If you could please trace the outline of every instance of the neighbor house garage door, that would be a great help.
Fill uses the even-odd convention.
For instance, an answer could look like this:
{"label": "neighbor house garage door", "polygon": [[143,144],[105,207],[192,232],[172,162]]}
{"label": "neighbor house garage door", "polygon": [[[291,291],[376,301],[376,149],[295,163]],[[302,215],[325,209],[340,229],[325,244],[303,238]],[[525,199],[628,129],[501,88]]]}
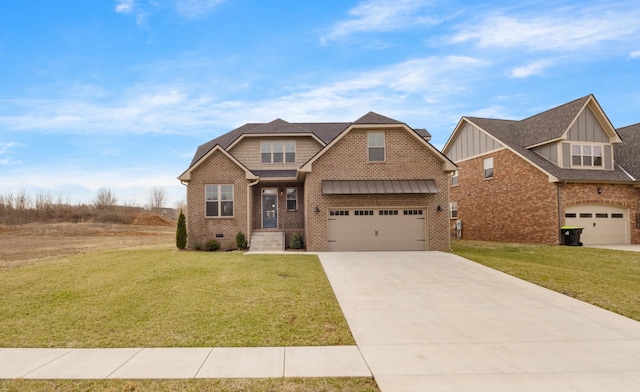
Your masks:
{"label": "neighbor house garage door", "polygon": [[426,215],[424,209],[382,209],[361,208],[357,209],[337,209],[329,211],[328,224],[328,251],[403,250],[426,250],[425,232],[426,228]]}
{"label": "neighbor house garage door", "polygon": [[629,209],[605,205],[581,205],[567,208],[565,215],[565,225],[570,226],[582,227],[584,229],[581,236],[581,242],[587,245],[592,244],[629,244]]}

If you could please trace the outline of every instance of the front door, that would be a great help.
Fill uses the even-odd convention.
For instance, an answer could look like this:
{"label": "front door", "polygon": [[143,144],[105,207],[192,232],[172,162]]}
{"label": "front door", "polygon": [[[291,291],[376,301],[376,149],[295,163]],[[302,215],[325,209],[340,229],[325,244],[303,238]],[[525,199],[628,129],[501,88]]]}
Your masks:
{"label": "front door", "polygon": [[278,228],[277,213],[277,189],[262,189],[262,227],[266,229],[267,228]]}

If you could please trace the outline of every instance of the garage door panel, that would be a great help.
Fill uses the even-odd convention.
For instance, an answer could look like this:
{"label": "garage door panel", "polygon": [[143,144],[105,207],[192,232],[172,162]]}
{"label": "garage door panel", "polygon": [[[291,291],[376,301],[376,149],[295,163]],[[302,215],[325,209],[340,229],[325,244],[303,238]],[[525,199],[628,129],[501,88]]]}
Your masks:
{"label": "garage door panel", "polygon": [[570,226],[582,227],[581,242],[587,245],[614,244],[629,244],[629,210],[621,207],[606,205],[581,205],[567,208],[565,214],[565,225]]}
{"label": "garage door panel", "polygon": [[424,211],[420,209],[413,210],[393,209],[351,209],[347,210],[331,210],[328,222],[328,251],[387,250],[425,250],[426,243],[425,238],[425,222]]}

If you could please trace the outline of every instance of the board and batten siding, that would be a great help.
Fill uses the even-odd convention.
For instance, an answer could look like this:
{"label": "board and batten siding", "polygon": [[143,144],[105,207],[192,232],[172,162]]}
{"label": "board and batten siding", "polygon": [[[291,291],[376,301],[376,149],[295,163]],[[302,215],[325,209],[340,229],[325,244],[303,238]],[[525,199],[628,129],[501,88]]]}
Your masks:
{"label": "board and batten siding", "polygon": [[578,142],[610,143],[610,139],[593,113],[590,108],[586,107],[580,114],[567,133],[567,140]]}
{"label": "board and batten siding", "polygon": [[502,148],[502,144],[479,128],[471,124],[466,124],[460,131],[453,144],[447,151],[447,157],[454,162],[456,162]]}

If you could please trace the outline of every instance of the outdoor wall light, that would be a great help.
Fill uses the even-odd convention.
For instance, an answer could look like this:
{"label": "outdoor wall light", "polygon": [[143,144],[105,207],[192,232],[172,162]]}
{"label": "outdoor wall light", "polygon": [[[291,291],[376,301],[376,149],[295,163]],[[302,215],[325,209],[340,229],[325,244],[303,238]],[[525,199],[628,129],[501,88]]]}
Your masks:
{"label": "outdoor wall light", "polygon": [[313,211],[316,213],[319,213],[320,211],[320,210],[318,206],[315,206]]}
{"label": "outdoor wall light", "polygon": [[597,188],[597,193],[600,195],[602,192],[602,188],[600,187]]}
{"label": "outdoor wall light", "polygon": [[437,207],[437,211],[439,212],[443,211],[443,209],[441,205],[438,205]]}

